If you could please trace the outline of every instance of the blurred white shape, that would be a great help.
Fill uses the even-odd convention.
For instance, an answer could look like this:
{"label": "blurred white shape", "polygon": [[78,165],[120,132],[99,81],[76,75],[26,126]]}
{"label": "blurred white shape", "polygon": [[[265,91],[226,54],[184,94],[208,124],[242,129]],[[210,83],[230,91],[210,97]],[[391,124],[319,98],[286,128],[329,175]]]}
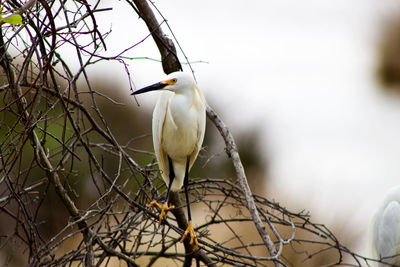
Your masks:
{"label": "blurred white shape", "polygon": [[[396,265],[400,265],[400,256],[394,256],[400,254],[400,186],[391,189],[385,198],[383,202],[375,214],[372,225],[372,246],[374,257],[382,259],[385,263]],[[381,263],[379,266],[387,266],[389,265]]]}

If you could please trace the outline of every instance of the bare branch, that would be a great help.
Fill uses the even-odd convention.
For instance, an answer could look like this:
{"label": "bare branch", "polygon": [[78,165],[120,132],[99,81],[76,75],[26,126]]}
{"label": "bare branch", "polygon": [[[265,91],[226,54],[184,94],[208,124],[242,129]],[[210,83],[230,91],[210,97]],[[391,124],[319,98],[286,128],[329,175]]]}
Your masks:
{"label": "bare branch", "polygon": [[136,6],[138,14],[145,22],[148,28],[151,33],[156,44],[160,52],[163,66],[164,72],[168,74],[182,69],[181,65],[179,61],[176,53],[176,49],[171,39],[167,38],[160,27],[155,17],[153,12],[148,4],[146,0],[132,0]]}
{"label": "bare branch", "polygon": [[[236,179],[230,177],[214,178],[212,172],[190,179],[189,186],[192,201],[199,215],[195,229],[201,248],[193,254],[191,244],[185,241],[183,250],[179,240],[187,226],[184,210],[186,204],[180,201],[180,192],[170,194],[170,200],[176,207],[159,228],[158,215],[146,207],[151,200],[163,198],[165,188],[152,151],[147,121],[137,115],[115,83],[111,83],[109,90],[105,81],[89,72],[90,67],[101,62],[117,62],[129,82],[124,89],[131,87],[135,76],[130,73],[129,62],[139,59],[130,55],[151,35],[160,51],[164,72],[169,73],[181,69],[174,43],[161,29],[171,30],[166,19],[159,23],[151,10],[156,7],[145,0],[127,0],[123,2],[142,18],[149,29],[149,35],[138,37],[139,42],[127,45],[112,56],[105,54],[106,41],[112,30],[105,31],[97,25],[98,14],[112,11],[112,3],[96,1],[30,1],[12,0],[1,3],[6,14],[19,12],[26,23],[22,26],[0,25],[0,222],[0,266],[108,266],[115,260],[128,266],[139,266],[139,262],[152,266],[165,265],[192,266],[194,262],[209,266],[295,266],[302,264],[309,266],[334,265],[363,266],[384,260],[367,258],[352,251],[342,244],[331,229],[314,222],[307,212],[295,213],[264,197],[252,194],[247,183],[247,178],[234,140],[228,128],[211,108],[206,109],[208,116],[220,132],[225,144],[225,149],[235,169]],[[204,161],[210,161],[211,156],[202,150]],[[223,149],[218,154],[224,156]]]}

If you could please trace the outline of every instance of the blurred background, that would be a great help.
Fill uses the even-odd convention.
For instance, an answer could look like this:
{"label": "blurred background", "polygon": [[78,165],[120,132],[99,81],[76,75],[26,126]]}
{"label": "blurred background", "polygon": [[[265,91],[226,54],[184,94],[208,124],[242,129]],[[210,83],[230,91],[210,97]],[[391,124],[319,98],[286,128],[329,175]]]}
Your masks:
{"label": "blurred background", "polygon": [[[280,1],[276,0],[254,1],[248,4],[236,1],[194,1],[170,0],[153,2],[163,15],[157,14],[160,22],[165,18],[169,24],[162,23],[163,30],[172,40],[175,36],[185,55],[178,51],[181,62],[188,58],[200,88],[205,94],[209,104],[218,112],[235,137],[253,190],[295,212],[309,210],[313,222],[324,224],[331,229],[343,244],[355,252],[369,257],[368,228],[374,213],[388,189],[399,184],[400,178],[400,3],[395,0]],[[121,106],[97,96],[104,117],[120,143],[134,145],[135,149],[152,150],[151,137],[151,113],[158,95],[149,93],[135,99],[130,96],[128,76],[124,65],[117,61],[104,61],[87,68],[96,90],[112,96]],[[136,90],[164,78],[157,48],[142,20],[135,16],[125,2],[103,1],[104,7],[113,7],[112,11],[96,14],[100,32],[112,31],[106,39],[107,49],[103,55],[114,56],[129,46],[143,42],[123,55],[130,59],[127,66]],[[233,177],[231,166],[227,163],[222,140],[213,126],[209,124],[204,150],[192,173],[192,177]],[[82,203],[92,201],[90,182],[74,177],[71,183],[78,186],[76,200]],[[49,201],[49,214],[42,215],[49,221],[68,220],[68,216],[60,217],[50,211],[54,203]],[[153,155],[133,157],[139,164],[147,164],[153,160]],[[74,53],[73,47],[61,47],[63,53]],[[105,160],[112,172],[117,162]],[[46,229],[54,234],[60,229],[56,227]],[[184,70],[190,72],[189,65],[183,64]],[[4,220],[0,230],[8,228]],[[75,71],[80,67],[75,61]],[[85,161],[82,169],[85,176]]]}
{"label": "blurred background", "polygon": [[[255,1],[248,3],[225,1],[193,1],[171,0],[154,2],[170,26],[192,65],[200,88],[204,91],[210,105],[216,109],[237,138],[243,137],[259,151],[257,157],[265,168],[262,194],[293,210],[309,210],[314,221],[326,224],[329,228],[338,229],[336,235],[347,239],[344,244],[365,255],[369,255],[368,244],[368,227],[374,213],[387,190],[400,182],[400,96],[399,92],[400,70],[400,3],[394,0],[314,1]],[[121,5],[102,20],[102,27],[112,27],[113,33],[108,41],[110,54],[129,43],[136,43],[147,35],[147,29],[126,11]],[[138,59],[128,64],[137,89],[163,78],[161,64],[155,61]],[[118,81],[126,88],[128,82],[122,65],[112,68],[108,62],[100,69],[93,69],[114,82]],[[148,39],[134,50],[134,57],[160,58],[153,40]],[[151,111],[158,96],[149,94],[137,98],[142,108]],[[164,24],[163,29],[172,38],[172,34]],[[186,64],[185,70],[190,71]]]}

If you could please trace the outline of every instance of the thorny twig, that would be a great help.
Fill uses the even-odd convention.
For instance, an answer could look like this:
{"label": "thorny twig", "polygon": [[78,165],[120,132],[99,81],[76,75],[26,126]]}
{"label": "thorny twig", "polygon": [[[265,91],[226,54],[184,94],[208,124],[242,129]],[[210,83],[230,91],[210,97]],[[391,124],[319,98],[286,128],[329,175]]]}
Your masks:
{"label": "thorny twig", "polygon": [[[189,187],[197,209],[201,210],[196,229],[201,249],[192,255],[190,244],[185,243],[185,252],[178,240],[187,224],[183,211],[184,204],[179,201],[179,193],[170,196],[177,207],[159,229],[157,225],[158,215],[145,207],[154,197],[161,198],[165,188],[158,171],[150,145],[145,146],[149,136],[138,129],[143,123],[133,112],[128,115],[120,129],[111,116],[121,108],[116,86],[112,83],[112,91],[102,90],[88,69],[95,64],[114,61],[123,64],[123,72],[131,79],[127,62],[136,58],[131,54],[148,36],[138,36],[139,43],[129,44],[113,57],[104,53],[107,37],[112,31],[105,31],[97,24],[100,20],[97,16],[104,12],[112,12],[112,6],[100,6],[100,1],[30,1],[11,0],[3,3],[3,10],[9,14],[20,13],[26,23],[22,26],[0,25],[0,222],[0,252],[9,254],[0,265],[19,266],[106,266],[117,260],[129,266],[139,266],[138,259],[150,266],[155,266],[166,260],[189,267],[193,261],[209,266],[268,266],[275,265],[298,266],[300,262],[322,261],[329,266],[344,264],[358,266],[367,265],[377,260],[364,257],[343,246],[331,231],[323,225],[314,223],[306,212],[293,213],[264,197],[252,194],[246,185],[246,177],[231,135],[218,116],[209,107],[208,116],[220,131],[237,172],[238,183],[226,178],[204,178],[191,179]],[[173,43],[161,30],[166,21],[159,25],[145,0],[129,1],[125,2],[144,19],[162,54],[161,59],[165,72],[180,70],[181,66]],[[63,48],[75,52],[65,56]],[[121,137],[121,132],[128,132],[128,138]],[[254,228],[255,223],[258,230],[251,233],[247,231]],[[79,66],[71,64],[72,58]],[[299,257],[297,261],[291,255]]]}

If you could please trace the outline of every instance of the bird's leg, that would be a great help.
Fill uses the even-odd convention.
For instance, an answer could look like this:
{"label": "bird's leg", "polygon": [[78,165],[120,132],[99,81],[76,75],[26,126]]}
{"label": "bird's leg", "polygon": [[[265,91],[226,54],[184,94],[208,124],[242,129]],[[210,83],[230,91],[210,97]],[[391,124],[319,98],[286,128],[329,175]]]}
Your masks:
{"label": "bird's leg", "polygon": [[176,207],[174,205],[168,206],[169,193],[172,185],[172,183],[175,177],[175,174],[173,168],[172,161],[168,155],[169,167],[169,179],[170,177],[169,185],[167,191],[165,200],[163,205],[159,204],[156,200],[153,200],[148,206],[149,208],[154,205],[156,205],[161,211],[159,218],[159,225],[161,225],[162,220],[164,217],[167,218],[167,215],[168,211]]}
{"label": "bird's leg", "polygon": [[198,242],[194,229],[192,222],[191,216],[190,205],[188,188],[189,178],[188,174],[190,158],[189,156],[187,159],[184,181],[184,183],[185,194],[186,198],[188,215],[188,226],[185,232],[180,240],[181,244],[184,241],[188,234],[189,234],[190,238],[190,244],[194,243],[194,247],[193,251],[195,252],[198,248]]}

